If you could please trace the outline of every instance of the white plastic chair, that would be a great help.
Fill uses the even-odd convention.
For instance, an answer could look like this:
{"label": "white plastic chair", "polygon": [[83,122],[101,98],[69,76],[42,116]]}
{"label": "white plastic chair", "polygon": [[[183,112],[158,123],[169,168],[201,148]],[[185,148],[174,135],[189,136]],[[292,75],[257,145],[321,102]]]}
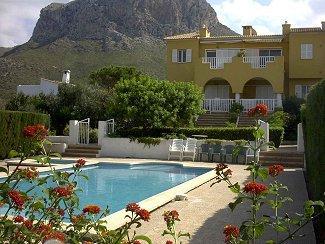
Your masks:
{"label": "white plastic chair", "polygon": [[173,139],[172,143],[169,147],[168,161],[169,160],[173,157],[175,158],[179,158],[180,162],[182,160],[183,156],[183,139]]}
{"label": "white plastic chair", "polygon": [[196,143],[197,145],[197,139],[189,138],[188,138],[186,142],[186,145],[184,146],[183,153],[183,158],[191,158],[194,163],[194,161],[196,156],[197,150]]}

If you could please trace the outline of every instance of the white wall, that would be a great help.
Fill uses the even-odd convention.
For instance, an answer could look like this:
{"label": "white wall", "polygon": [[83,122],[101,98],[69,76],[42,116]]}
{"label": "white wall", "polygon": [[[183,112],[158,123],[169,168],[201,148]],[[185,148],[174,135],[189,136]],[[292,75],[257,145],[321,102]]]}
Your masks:
{"label": "white wall", "polygon": [[147,158],[167,160],[168,156],[169,146],[172,140],[162,140],[160,144],[156,146],[151,146],[149,147],[144,144],[135,142],[130,142],[130,138],[110,138],[106,137],[101,139],[101,144],[100,157],[113,157],[124,158],[128,157],[135,158],[141,158],[145,159]]}
{"label": "white wall", "polygon": [[52,81],[47,80],[42,78],[41,80],[40,87],[40,92],[44,94],[45,95],[51,95],[49,94],[57,95],[58,93],[58,86],[59,84]]}
{"label": "white wall", "polygon": [[17,88],[17,93],[23,93],[24,95],[33,96],[37,96],[40,92],[40,85],[18,85]]}

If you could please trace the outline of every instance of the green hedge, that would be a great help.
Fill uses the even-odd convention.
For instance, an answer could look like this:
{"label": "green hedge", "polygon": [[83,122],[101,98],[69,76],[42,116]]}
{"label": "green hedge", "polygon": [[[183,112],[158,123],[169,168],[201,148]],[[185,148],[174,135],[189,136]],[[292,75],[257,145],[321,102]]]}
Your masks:
{"label": "green hedge", "polygon": [[[325,120],[325,80],[318,83],[312,88],[307,97],[306,105],[302,111],[303,124],[305,139],[305,150],[307,174],[307,179],[310,197],[315,200],[325,200],[324,194],[325,190]],[[321,229],[321,225],[325,226],[325,216],[323,215],[319,223],[318,229]],[[322,231],[323,239],[325,235],[323,227]]]}
{"label": "green hedge", "polygon": [[17,149],[20,143],[22,136],[22,130],[26,125],[43,124],[49,127],[49,120],[50,122],[49,116],[44,114],[15,111],[0,110],[0,158],[2,159],[6,157],[9,152],[13,149]]}
{"label": "green hedge", "polygon": [[[236,128],[222,127],[211,127],[203,128],[205,127],[191,128],[169,128],[159,128],[144,130],[141,128],[133,128],[128,130],[124,130],[118,131],[118,135],[122,137],[133,137],[137,138],[144,137],[164,137],[175,134],[179,136],[183,136],[190,137],[193,135],[206,135],[210,139],[233,140],[254,140],[253,133],[253,128],[249,127]],[[284,129],[281,127],[277,128],[270,128],[270,141],[273,141],[277,147],[281,144],[283,137]]]}

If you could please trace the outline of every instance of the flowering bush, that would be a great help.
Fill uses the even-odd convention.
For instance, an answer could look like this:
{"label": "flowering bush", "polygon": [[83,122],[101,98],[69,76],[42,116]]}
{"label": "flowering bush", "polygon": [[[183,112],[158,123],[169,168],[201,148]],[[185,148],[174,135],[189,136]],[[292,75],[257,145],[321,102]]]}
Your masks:
{"label": "flowering bush", "polygon": [[[276,177],[284,171],[284,167],[280,164],[272,165],[268,169],[261,167],[257,155],[260,148],[266,145],[264,134],[257,121],[258,117],[267,115],[267,107],[260,103],[256,107],[249,110],[249,115],[256,118],[256,126],[254,130],[255,143],[246,142],[234,149],[233,155],[237,155],[243,146],[249,147],[254,153],[254,158],[249,164],[246,170],[250,171],[250,181],[242,187],[237,183],[231,182],[232,171],[224,164],[218,164],[216,168],[216,180],[212,185],[223,181],[227,183],[230,190],[237,195],[234,202],[229,203],[230,210],[234,211],[237,205],[245,202],[249,202],[251,217],[243,222],[240,227],[232,225],[228,225],[224,228],[225,240],[226,243],[248,243],[251,239],[255,244],[255,240],[261,238],[265,232],[267,228],[273,229],[276,234],[272,240],[267,241],[268,244],[277,243],[284,243],[297,237],[297,233],[308,223],[325,212],[324,202],[320,201],[306,201],[303,213],[290,216],[286,214],[280,217],[279,210],[285,203],[293,201],[290,197],[283,196],[283,192],[289,189],[278,181]],[[262,205],[268,205],[274,212],[274,216],[260,214]],[[268,179],[270,176],[274,181],[267,185],[262,182]],[[281,232],[281,238],[279,237]]]}
{"label": "flowering bush", "polygon": [[[137,203],[131,203],[126,206],[127,215],[126,217],[127,221],[124,226],[116,230],[109,230],[106,222],[102,219],[109,214],[108,208],[102,209],[96,205],[79,206],[79,199],[77,193],[79,190],[76,179],[78,177],[87,178],[82,174],[83,168],[87,162],[83,159],[77,160],[73,168],[73,172],[63,172],[54,170],[51,164],[50,156],[61,156],[59,155],[48,155],[44,149],[44,145],[50,143],[46,141],[47,129],[41,125],[36,125],[32,126],[28,126],[23,129],[25,140],[20,147],[19,151],[10,151],[11,156],[20,158],[19,163],[10,175],[5,167],[0,167],[0,172],[5,172],[9,176],[2,182],[0,182],[0,210],[4,213],[0,218],[0,243],[43,243],[49,240],[55,240],[59,243],[125,243],[129,244],[152,243],[149,237],[142,235],[137,235],[135,231],[130,229],[138,229],[141,225],[141,221],[150,221],[150,212],[142,208]],[[39,177],[39,173],[36,168],[32,167],[21,169],[21,163],[28,158],[35,159],[38,163],[47,164],[51,171],[49,175]],[[169,220],[166,220],[167,229],[174,225],[171,221],[179,220],[177,211],[171,211],[171,216]],[[181,232],[175,237],[175,244],[184,234]],[[36,189],[42,189],[42,194],[37,194]],[[29,188],[25,189],[26,184],[21,187],[27,181]],[[173,228],[169,232],[174,235]]]}

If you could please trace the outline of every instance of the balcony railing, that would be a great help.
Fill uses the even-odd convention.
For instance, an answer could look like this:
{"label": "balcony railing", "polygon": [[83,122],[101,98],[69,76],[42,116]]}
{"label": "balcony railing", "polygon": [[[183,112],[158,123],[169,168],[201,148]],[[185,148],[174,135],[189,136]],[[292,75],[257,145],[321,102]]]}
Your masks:
{"label": "balcony railing", "polygon": [[[250,63],[252,68],[257,69],[262,68],[266,68],[267,63],[270,63],[275,61],[275,57],[273,56],[251,56],[249,57],[243,57],[243,63]],[[210,64],[210,69],[223,69],[225,63],[232,63],[232,57],[203,57],[202,59],[202,63],[206,63]]]}
{"label": "balcony railing", "polygon": [[229,112],[232,105],[232,104],[236,102],[242,104],[244,108],[244,112],[246,112],[253,107],[254,107],[258,104],[263,104],[267,105],[269,111],[274,111],[274,110],[277,105],[277,100],[275,99],[238,99],[240,100],[232,99],[204,99],[203,106],[204,109],[210,112]]}
{"label": "balcony railing", "polygon": [[202,59],[202,63],[209,63],[210,65],[210,69],[223,69],[225,63],[230,63],[232,62],[232,58],[230,57],[203,57]]}
{"label": "balcony railing", "polygon": [[252,57],[243,57],[243,62],[246,63],[250,63],[252,68],[258,69],[259,68],[265,68],[267,64],[268,63],[276,61],[274,56],[254,56]]}

